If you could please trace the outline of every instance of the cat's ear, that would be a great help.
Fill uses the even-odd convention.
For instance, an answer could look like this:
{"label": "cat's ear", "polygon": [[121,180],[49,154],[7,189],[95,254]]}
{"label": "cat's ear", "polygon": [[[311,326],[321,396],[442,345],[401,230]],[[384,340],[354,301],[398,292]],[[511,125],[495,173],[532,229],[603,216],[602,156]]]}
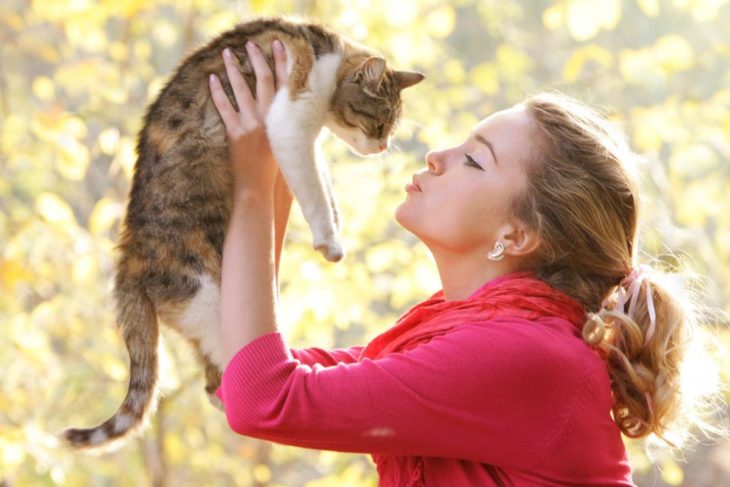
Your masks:
{"label": "cat's ear", "polygon": [[426,77],[422,74],[417,72],[401,71],[395,71],[394,75],[397,81],[400,90],[407,88],[416,84],[423,80]]}
{"label": "cat's ear", "polygon": [[355,75],[356,80],[362,83],[373,91],[377,92],[385,74],[386,66],[386,62],[383,58],[375,57],[370,57],[357,68]]}

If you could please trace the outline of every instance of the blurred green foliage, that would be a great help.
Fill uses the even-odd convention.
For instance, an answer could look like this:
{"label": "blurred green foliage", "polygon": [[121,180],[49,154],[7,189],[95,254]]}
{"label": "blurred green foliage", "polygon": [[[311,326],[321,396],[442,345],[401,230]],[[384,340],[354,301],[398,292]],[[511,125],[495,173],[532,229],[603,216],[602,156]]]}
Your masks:
{"label": "blurred green foliage", "polygon": [[[623,126],[645,161],[640,168],[645,194],[642,241],[646,256],[674,252],[683,255],[695,271],[708,277],[705,305],[730,312],[730,6],[727,0],[362,0],[319,2],[312,0],[96,0],[3,0],[0,7],[0,363],[4,375],[0,395],[0,485],[186,485],[375,486],[376,474],[367,456],[297,449],[234,436],[227,428],[224,417],[206,402],[201,377],[188,348],[175,336],[168,333],[161,386],[165,396],[148,431],[115,453],[96,458],[59,449],[53,435],[69,425],[92,425],[107,418],[119,405],[127,386],[127,356],[115,328],[111,295],[115,242],[130,182],[136,136],[146,104],[151,101],[179,59],[211,37],[257,14],[295,14],[321,20],[339,31],[382,51],[395,67],[424,71],[428,80],[405,94],[405,119],[397,133],[395,150],[380,158],[361,160],[349,154],[342,143],[331,138],[325,143],[344,220],[343,236],[349,257],[339,265],[327,265],[311,250],[309,232],[295,209],[282,264],[282,328],[292,347],[340,347],[362,344],[391,325],[400,313],[438,288],[438,279],[426,249],[396,225],[391,214],[404,196],[402,188],[412,172],[422,168],[425,151],[460,140],[480,118],[520,101],[527,93],[557,89],[609,110],[612,118]],[[702,446],[683,463],[664,457],[653,467],[639,447],[630,445],[638,485],[730,485],[729,445]],[[724,350],[730,348],[726,317],[715,315]],[[725,381],[730,383],[730,361],[722,364]]]}

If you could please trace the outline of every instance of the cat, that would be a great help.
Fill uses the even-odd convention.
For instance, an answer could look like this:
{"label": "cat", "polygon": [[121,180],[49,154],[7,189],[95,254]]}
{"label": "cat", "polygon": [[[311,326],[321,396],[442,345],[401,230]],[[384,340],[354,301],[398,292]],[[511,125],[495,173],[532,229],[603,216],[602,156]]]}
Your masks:
{"label": "cat", "polygon": [[287,56],[288,85],[277,92],[266,120],[271,147],[287,183],[299,203],[313,234],[313,245],[330,261],[338,261],[344,253],[337,237],[338,219],[327,167],[315,158],[315,140],[324,125],[360,155],[378,153],[386,148],[401,111],[400,91],[423,80],[422,73],[392,70],[380,54],[322,26],[279,17],[257,18],[227,31],[184,59],[154,102],[148,107],[138,139],[137,158],[125,217],[119,241],[114,295],[118,322],[130,356],[130,376],[127,395],[115,415],[93,429],[66,429],[62,435],[70,447],[99,449],[117,446],[134,432],[140,430],[156,404],[158,321],[178,331],[190,342],[204,368],[206,379],[205,389],[213,403],[224,364],[219,343],[219,317],[220,281],[223,239],[230,211],[230,173],[225,128],[209,94],[208,74],[217,73],[233,106],[237,108],[220,54],[228,46],[253,93],[256,81],[245,51],[246,40],[255,41],[273,69],[272,41],[278,39],[283,43]]}

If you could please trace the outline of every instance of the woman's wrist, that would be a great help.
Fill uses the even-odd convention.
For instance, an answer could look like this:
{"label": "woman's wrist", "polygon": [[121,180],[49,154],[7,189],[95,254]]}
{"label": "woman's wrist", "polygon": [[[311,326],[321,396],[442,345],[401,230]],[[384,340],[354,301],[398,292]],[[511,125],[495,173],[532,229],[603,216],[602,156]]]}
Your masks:
{"label": "woman's wrist", "polygon": [[263,188],[252,186],[238,186],[234,185],[233,192],[233,203],[234,207],[242,206],[254,209],[259,212],[266,208],[270,208],[273,215],[273,211],[275,196],[271,189]]}

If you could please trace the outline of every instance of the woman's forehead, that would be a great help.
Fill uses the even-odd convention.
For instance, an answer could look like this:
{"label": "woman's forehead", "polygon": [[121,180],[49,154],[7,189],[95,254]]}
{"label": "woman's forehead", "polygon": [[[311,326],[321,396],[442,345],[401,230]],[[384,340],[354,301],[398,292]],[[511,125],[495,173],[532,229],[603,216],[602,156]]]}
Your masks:
{"label": "woman's forehead", "polygon": [[483,135],[488,135],[484,132],[497,129],[530,129],[530,119],[525,106],[521,104],[519,104],[512,107],[498,111],[483,119],[476,125],[474,132]]}
{"label": "woman's forehead", "polygon": [[530,158],[534,128],[534,124],[529,113],[524,105],[516,105],[514,107],[496,112],[479,122],[473,131],[471,138],[479,136],[487,141],[494,152],[495,156],[500,162],[504,161],[506,166],[516,167],[521,166]]}

